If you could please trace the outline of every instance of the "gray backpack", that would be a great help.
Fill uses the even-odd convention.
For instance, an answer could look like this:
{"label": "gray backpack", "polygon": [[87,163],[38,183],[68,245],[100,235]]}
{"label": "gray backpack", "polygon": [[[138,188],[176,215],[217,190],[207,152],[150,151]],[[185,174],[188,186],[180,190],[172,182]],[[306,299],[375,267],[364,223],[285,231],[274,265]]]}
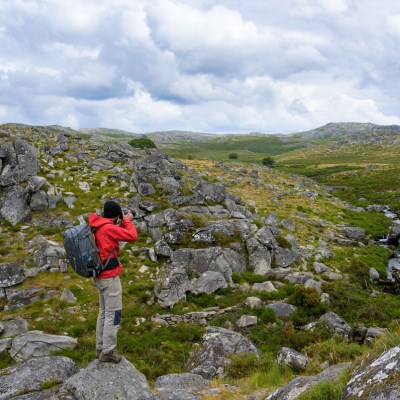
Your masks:
{"label": "gray backpack", "polygon": [[[112,253],[111,253],[106,262],[102,265],[99,252],[96,246],[94,238],[94,233],[95,229],[91,228],[87,223],[83,223],[83,224],[66,229],[63,233],[63,240],[66,253],[66,257],[75,272],[84,277],[96,277],[98,274],[106,269],[112,269],[107,267],[109,263]],[[114,269],[117,259],[113,259],[113,267]]]}

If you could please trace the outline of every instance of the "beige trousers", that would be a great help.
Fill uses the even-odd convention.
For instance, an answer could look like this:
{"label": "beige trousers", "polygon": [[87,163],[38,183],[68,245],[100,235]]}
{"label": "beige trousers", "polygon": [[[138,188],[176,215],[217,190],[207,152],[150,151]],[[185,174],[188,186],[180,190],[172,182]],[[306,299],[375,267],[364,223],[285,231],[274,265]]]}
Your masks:
{"label": "beige trousers", "polygon": [[96,349],[101,350],[106,354],[111,353],[116,348],[117,342],[117,333],[120,326],[122,307],[122,289],[119,276],[115,276],[107,279],[95,279],[95,283],[99,291],[99,311],[96,328]]}

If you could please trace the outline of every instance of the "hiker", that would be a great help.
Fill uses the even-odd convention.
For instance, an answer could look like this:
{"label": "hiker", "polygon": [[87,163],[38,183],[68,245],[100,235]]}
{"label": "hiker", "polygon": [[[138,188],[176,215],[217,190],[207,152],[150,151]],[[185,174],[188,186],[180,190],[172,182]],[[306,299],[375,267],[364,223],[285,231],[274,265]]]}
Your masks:
{"label": "hiker", "polygon": [[117,338],[117,333],[120,326],[122,305],[122,290],[119,276],[122,272],[122,265],[117,258],[120,251],[119,241],[128,242],[134,242],[138,237],[136,229],[132,222],[133,216],[131,211],[123,212],[120,206],[117,202],[111,200],[104,203],[104,216],[92,213],[89,216],[89,225],[95,229],[95,240],[100,256],[102,263],[106,264],[106,269],[94,278],[96,286],[99,292],[99,311],[96,328],[96,357],[102,362],[108,362],[119,363],[122,357],[116,353]]}

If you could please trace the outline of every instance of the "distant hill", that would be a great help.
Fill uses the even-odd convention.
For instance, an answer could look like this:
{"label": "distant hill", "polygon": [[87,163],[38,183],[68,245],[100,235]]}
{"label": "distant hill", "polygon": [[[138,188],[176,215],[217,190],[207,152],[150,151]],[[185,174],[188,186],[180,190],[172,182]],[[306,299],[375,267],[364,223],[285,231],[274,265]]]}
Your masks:
{"label": "distant hill", "polygon": [[215,133],[206,133],[189,131],[172,130],[168,131],[159,131],[148,133],[145,135],[150,138],[157,143],[170,143],[193,142],[204,142],[210,140],[208,139],[213,139],[219,136],[225,136],[223,135],[219,135]]}
{"label": "distant hill", "polygon": [[134,133],[122,130],[117,129],[101,128],[82,128],[78,131],[85,134],[104,136],[106,136],[114,138],[125,138],[140,137],[145,136],[142,134]]}
{"label": "distant hill", "polygon": [[321,127],[312,130],[294,133],[287,136],[299,136],[305,139],[320,139],[333,138],[339,136],[348,136],[368,134],[375,133],[382,133],[384,132],[394,134],[400,134],[400,125],[378,125],[370,123],[344,122],[346,123],[329,123]]}

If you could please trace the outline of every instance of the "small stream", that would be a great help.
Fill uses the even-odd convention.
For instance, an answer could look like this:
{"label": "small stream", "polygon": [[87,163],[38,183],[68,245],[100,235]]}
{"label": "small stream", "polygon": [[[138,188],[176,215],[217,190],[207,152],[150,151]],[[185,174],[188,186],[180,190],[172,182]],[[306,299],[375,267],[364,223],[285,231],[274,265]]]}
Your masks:
{"label": "small stream", "polygon": [[[387,279],[392,281],[394,280],[392,274],[391,269],[394,268],[400,271],[400,250],[395,250],[394,253],[395,256],[389,260],[387,268]],[[400,220],[399,216],[392,211],[389,206],[384,206],[384,208],[383,212],[385,216],[391,219],[392,219],[394,224],[400,224]],[[378,240],[378,244],[379,244],[385,247],[388,247],[388,235],[385,236],[387,237],[384,237]]]}

